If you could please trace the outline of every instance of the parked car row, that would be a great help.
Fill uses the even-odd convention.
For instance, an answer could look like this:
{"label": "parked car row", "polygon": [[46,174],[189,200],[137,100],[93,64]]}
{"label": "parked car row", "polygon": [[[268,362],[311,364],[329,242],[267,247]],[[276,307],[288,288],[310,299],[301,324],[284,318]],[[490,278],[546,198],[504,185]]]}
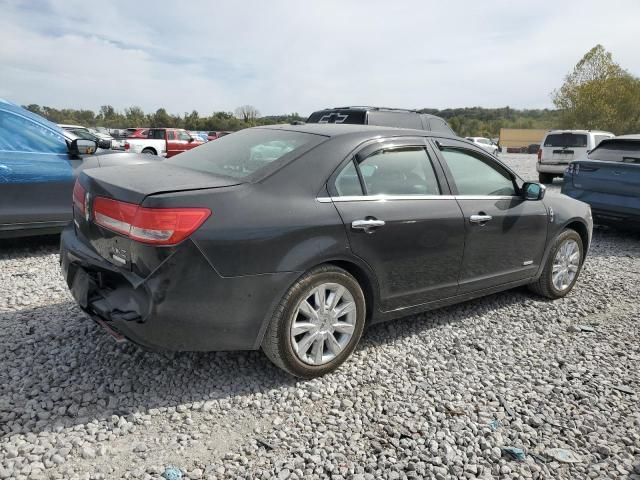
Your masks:
{"label": "parked car row", "polygon": [[124,146],[125,151],[153,155],[170,158],[171,157],[201,145],[206,142],[199,137],[195,137],[184,129],[164,128],[150,128],[146,130],[146,136],[130,137],[126,139]]}

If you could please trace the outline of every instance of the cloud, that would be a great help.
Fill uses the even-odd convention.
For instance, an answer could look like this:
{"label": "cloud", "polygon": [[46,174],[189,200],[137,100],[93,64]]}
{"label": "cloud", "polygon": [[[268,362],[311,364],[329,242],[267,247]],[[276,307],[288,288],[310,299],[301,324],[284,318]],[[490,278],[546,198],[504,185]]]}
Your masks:
{"label": "cloud", "polygon": [[253,104],[264,114],[293,112],[308,113],[317,108],[334,105],[367,104],[407,107],[509,106],[534,108],[551,106],[550,93],[583,54],[597,43],[603,43],[620,63],[635,74],[640,74],[640,58],[637,54],[640,32],[635,24],[640,16],[640,4],[635,0],[621,0],[611,10],[594,1],[536,2],[536,6],[504,0],[448,3],[424,0],[387,1],[369,0],[306,2],[248,0],[215,4],[201,0],[181,4],[174,2],[129,2],[122,0],[96,3],[77,0],[24,2],[0,0],[0,95],[17,102],[63,107],[94,108],[107,103],[121,109],[135,104],[150,112],[162,106],[173,112],[231,110],[242,104]]}

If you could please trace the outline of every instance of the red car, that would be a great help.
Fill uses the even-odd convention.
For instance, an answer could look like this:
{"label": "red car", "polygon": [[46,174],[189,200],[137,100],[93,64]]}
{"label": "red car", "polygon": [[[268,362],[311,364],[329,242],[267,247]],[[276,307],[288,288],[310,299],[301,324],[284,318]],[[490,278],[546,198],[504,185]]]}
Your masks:
{"label": "red car", "polygon": [[210,141],[215,140],[221,137],[229,134],[233,132],[225,131],[209,131],[208,134],[208,140]]}
{"label": "red car", "polygon": [[190,135],[185,129],[165,128],[148,128],[146,137],[140,138],[129,137],[125,143],[125,150],[134,153],[139,153],[162,156],[168,158],[203,144],[203,141]]}

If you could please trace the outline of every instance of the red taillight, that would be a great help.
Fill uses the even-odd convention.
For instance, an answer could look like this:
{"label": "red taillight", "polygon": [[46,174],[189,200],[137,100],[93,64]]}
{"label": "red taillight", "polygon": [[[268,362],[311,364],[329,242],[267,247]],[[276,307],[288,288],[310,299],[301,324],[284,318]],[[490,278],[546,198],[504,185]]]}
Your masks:
{"label": "red taillight", "polygon": [[124,148],[125,150],[129,150],[130,148],[130,144],[127,142],[124,143]]}
{"label": "red taillight", "polygon": [[73,203],[74,207],[78,209],[78,210],[83,216],[85,213],[85,195],[86,191],[79,182],[77,179],[74,185],[72,199],[73,197]]}
{"label": "red taillight", "polygon": [[540,147],[537,152],[537,159],[539,163],[541,160],[542,155],[542,151]]}
{"label": "red taillight", "polygon": [[144,243],[163,245],[173,245],[179,243],[198,229],[211,214],[211,210],[204,208],[146,208],[133,204],[114,200],[102,197],[97,197],[93,204],[94,219],[95,223],[109,230],[125,235],[134,240]]}

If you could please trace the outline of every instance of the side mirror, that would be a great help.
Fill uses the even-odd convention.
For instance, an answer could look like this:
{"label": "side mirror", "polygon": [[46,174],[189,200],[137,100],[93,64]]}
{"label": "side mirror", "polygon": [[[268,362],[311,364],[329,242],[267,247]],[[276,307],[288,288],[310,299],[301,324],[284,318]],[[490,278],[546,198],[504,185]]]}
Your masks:
{"label": "side mirror", "polygon": [[95,153],[98,146],[97,142],[91,140],[81,139],[78,138],[73,140],[69,145],[69,153],[75,156],[92,154]]}
{"label": "side mirror", "polygon": [[112,144],[111,140],[105,139],[100,139],[98,142],[98,148],[105,149],[111,149]]}
{"label": "side mirror", "polygon": [[188,142],[191,143],[195,140],[194,138],[190,136]]}
{"label": "side mirror", "polygon": [[539,183],[533,182],[525,182],[522,187],[521,191],[524,199],[534,201],[542,200],[545,196],[546,188],[545,186]]}

